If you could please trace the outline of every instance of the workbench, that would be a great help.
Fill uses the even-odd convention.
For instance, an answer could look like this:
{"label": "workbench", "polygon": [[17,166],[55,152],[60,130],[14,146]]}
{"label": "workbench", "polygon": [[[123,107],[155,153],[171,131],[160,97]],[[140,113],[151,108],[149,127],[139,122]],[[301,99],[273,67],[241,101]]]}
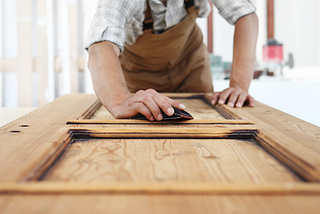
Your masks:
{"label": "workbench", "polygon": [[0,213],[154,213],[278,213],[320,213],[320,128],[258,102],[255,107],[232,108],[226,105],[210,106],[207,94],[181,93],[165,94],[183,103],[188,111],[196,119],[190,120],[151,122],[144,120],[115,119],[100,103],[95,95],[80,94],[63,96],[0,128]]}

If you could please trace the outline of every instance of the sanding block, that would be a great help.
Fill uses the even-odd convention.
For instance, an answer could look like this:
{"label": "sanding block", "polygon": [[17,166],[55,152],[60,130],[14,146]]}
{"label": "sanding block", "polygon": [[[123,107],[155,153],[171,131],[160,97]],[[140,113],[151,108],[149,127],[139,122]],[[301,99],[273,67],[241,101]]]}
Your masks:
{"label": "sanding block", "polygon": [[[192,116],[192,115],[185,111],[180,110],[174,107],[173,106],[174,112],[175,113],[171,116],[166,115],[162,110],[161,110],[163,117],[162,121],[163,120],[190,120],[195,119]],[[142,114],[140,113],[136,115],[128,119],[136,119],[147,120],[147,118]]]}

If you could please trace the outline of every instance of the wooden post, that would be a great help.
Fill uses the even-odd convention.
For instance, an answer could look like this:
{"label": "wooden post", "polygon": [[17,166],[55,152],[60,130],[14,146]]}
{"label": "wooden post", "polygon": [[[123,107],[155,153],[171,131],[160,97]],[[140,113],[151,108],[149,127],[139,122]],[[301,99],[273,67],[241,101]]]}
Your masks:
{"label": "wooden post", "polygon": [[77,23],[78,15],[78,11],[77,0],[69,0],[68,3],[68,20],[69,28],[68,26],[69,32],[69,38],[70,64],[70,72],[71,82],[70,80],[71,88],[71,93],[78,93],[79,91],[79,68],[78,55],[79,57],[78,50],[78,36],[79,38],[78,31],[78,21]]}
{"label": "wooden post", "polygon": [[[0,107],[3,107],[3,103],[4,91],[3,89],[4,85],[3,86],[4,82],[3,79],[3,75],[0,69]],[[1,67],[1,63],[0,61],[0,65]]]}
{"label": "wooden post", "polygon": [[18,68],[18,105],[21,107],[32,107],[33,89],[32,84],[33,86],[33,63],[32,54],[33,56],[32,47],[32,40],[33,42],[32,35],[32,0],[17,0],[18,27],[18,63],[19,61]]}
{"label": "wooden post", "polygon": [[3,54],[3,0],[0,0],[0,107],[4,106],[3,105],[3,94],[4,96],[3,87],[3,75],[1,67],[2,60]]}
{"label": "wooden post", "polygon": [[38,105],[41,106],[47,103],[48,103],[47,95],[48,91],[48,50],[47,29],[47,18],[46,16],[47,12],[46,1],[41,0],[37,0],[37,28],[38,40],[37,38],[38,46],[38,52],[37,59],[38,65],[37,69],[38,77]]}
{"label": "wooden post", "polygon": [[[95,10],[96,10],[97,0],[83,0],[83,4],[82,6],[84,17],[84,25],[83,29],[84,31],[82,32],[85,39],[87,37],[87,33],[89,29],[91,23],[94,16]],[[91,77],[90,72],[87,65],[88,59],[88,54],[86,50],[84,60],[85,60],[84,73],[84,89],[85,93],[94,93]]]}
{"label": "wooden post", "polygon": [[59,95],[71,94],[71,87],[70,83],[71,81],[70,66],[70,55],[69,26],[68,5],[68,4],[67,0],[59,0],[58,3],[58,22],[59,34],[57,39],[58,39],[60,43],[59,52],[59,56],[61,60],[62,76],[62,86],[61,90],[59,93]]}
{"label": "wooden post", "polygon": [[270,39],[274,39],[274,0],[267,0],[267,38]]}
{"label": "wooden post", "polygon": [[55,0],[47,0],[46,9],[47,7],[47,35],[48,59],[47,57],[48,63],[48,72],[47,76],[48,80],[48,89],[47,98],[48,102],[50,102],[54,100],[55,96],[55,89],[54,60],[54,16],[53,9],[54,11],[53,1],[57,1]]}
{"label": "wooden post", "polygon": [[213,10],[212,3],[210,0],[209,2],[211,9],[211,11],[207,19],[208,21],[207,20],[208,36],[208,51],[209,53],[213,53]]}

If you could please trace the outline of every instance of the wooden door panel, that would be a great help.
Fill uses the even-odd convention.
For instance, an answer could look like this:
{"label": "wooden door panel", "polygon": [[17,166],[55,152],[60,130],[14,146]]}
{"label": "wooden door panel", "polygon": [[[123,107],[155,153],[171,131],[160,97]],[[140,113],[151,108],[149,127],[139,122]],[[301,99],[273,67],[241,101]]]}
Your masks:
{"label": "wooden door panel", "polygon": [[98,139],[82,140],[76,139],[66,150],[58,161],[52,168],[42,179],[46,181],[69,182],[103,182],[156,183],[170,182],[185,183],[260,183],[293,182],[299,181],[299,179],[274,158],[263,150],[253,140],[219,139]]}
{"label": "wooden door panel", "polygon": [[[154,204],[142,210],[150,214],[171,202],[175,207],[185,207],[173,213],[187,213],[190,209],[199,211],[199,207],[206,206],[202,213],[212,213],[213,207],[212,203],[219,203],[223,208],[230,207],[236,212],[249,202],[251,207],[259,202],[259,207],[245,210],[254,213],[259,212],[261,206],[272,214],[278,211],[284,212],[305,211],[319,211],[318,206],[320,191],[320,128],[257,102],[257,108],[232,108],[226,105],[211,106],[205,94],[168,94],[166,95],[185,104],[188,111],[194,116],[195,120],[150,122],[146,120],[116,120],[101,105],[94,95],[72,95],[63,97],[7,125],[0,129],[1,142],[0,147],[0,210],[11,213],[40,203],[37,193],[48,206],[52,206],[55,212],[62,205],[65,211],[74,212],[75,208],[69,206],[63,200],[76,201],[81,198],[83,207],[89,207],[89,200],[94,201],[94,207],[106,204],[104,198],[108,198],[114,206],[109,209],[116,210],[123,202],[129,207],[133,204],[145,202]],[[124,213],[132,212],[131,208],[122,208]],[[14,209],[18,203],[20,209]],[[134,212],[140,213],[138,207]],[[102,200],[96,203],[95,199]],[[185,199],[183,203],[178,202]]]}

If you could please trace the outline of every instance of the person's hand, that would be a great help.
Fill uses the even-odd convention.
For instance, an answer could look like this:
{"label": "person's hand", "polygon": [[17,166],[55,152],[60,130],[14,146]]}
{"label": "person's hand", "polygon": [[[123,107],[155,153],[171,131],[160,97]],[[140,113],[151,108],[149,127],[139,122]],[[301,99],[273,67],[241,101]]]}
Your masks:
{"label": "person's hand", "polygon": [[220,92],[216,92],[210,97],[211,99],[212,105],[221,104],[227,104],[232,107],[241,107],[245,104],[247,104],[251,107],[253,107],[255,106],[255,102],[253,97],[252,97],[245,91],[239,88],[234,87],[230,87]]}
{"label": "person's hand", "polygon": [[147,90],[142,90],[138,91],[135,95],[129,98],[120,104],[112,107],[111,112],[115,118],[119,119],[124,118],[129,118],[139,113],[143,114],[148,120],[152,121],[156,120],[161,121],[163,118],[160,108],[166,115],[170,116],[174,114],[174,110],[172,106],[177,108],[181,110],[185,110],[185,106],[179,102],[173,100],[165,96],[160,94],[151,88]]}

